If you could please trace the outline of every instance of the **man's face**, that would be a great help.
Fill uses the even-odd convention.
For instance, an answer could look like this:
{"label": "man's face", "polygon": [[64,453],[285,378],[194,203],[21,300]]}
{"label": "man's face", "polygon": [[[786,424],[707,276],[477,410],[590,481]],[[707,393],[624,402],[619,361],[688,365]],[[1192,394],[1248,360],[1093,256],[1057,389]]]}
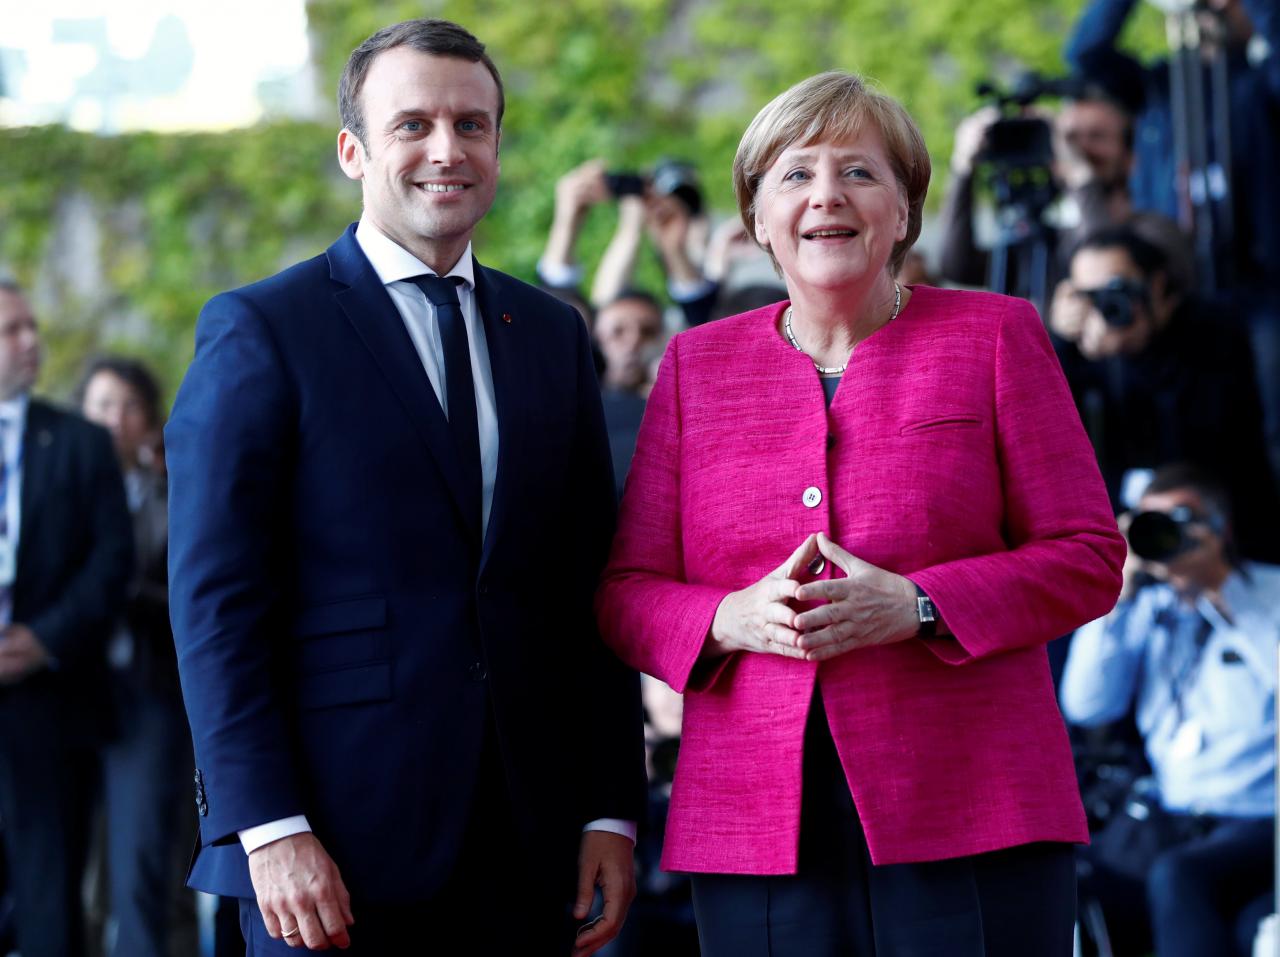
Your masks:
{"label": "man's face", "polygon": [[8,400],[28,391],[33,387],[40,369],[40,339],[33,314],[24,296],[14,292],[0,289],[0,401]]}
{"label": "man's face", "polygon": [[82,411],[85,418],[104,427],[110,432],[119,457],[128,469],[138,465],[140,451],[151,436],[153,427],[146,404],[131,385],[110,371],[102,370],[93,375],[85,389]]}
{"label": "man's face", "polygon": [[1128,121],[1123,112],[1111,104],[1097,101],[1078,101],[1067,104],[1057,118],[1057,132],[1070,151],[1088,166],[1096,180],[1109,187],[1117,187],[1126,184],[1133,156],[1125,137]]}
{"label": "man's face", "polygon": [[1117,355],[1133,355],[1146,348],[1155,330],[1155,326],[1149,305],[1141,301],[1133,301],[1133,322],[1127,326],[1110,326],[1085,295],[1087,291],[1102,289],[1115,278],[1145,284],[1147,280],[1124,248],[1103,249],[1083,248],[1072,257],[1070,279],[1076,295],[1087,310],[1082,322],[1078,344],[1081,354],[1092,361]]}
{"label": "man's face", "polygon": [[[1187,529],[1187,534],[1196,544],[1164,564],[1146,563],[1146,569],[1157,577],[1168,581],[1181,594],[1195,594],[1218,585],[1229,569],[1223,539],[1210,528],[1207,522],[1193,522]],[[1167,514],[1178,508],[1187,508],[1196,516],[1208,516],[1208,510],[1200,497],[1193,489],[1174,489],[1169,491],[1143,495],[1138,504],[1138,511],[1159,511]]]}
{"label": "man's face", "polygon": [[661,334],[663,321],[660,312],[650,303],[641,299],[621,299],[606,306],[597,315],[594,334],[606,361],[605,379],[611,387],[628,390],[635,389],[644,383],[647,376],[648,353]]}
{"label": "man's face", "polygon": [[365,213],[380,231],[438,272],[448,271],[463,253],[475,227],[492,206],[499,174],[498,86],[484,64],[453,57],[429,55],[403,45],[380,53],[372,62],[360,93],[368,150],[346,129],[339,134],[339,160],[346,175],[362,182]]}

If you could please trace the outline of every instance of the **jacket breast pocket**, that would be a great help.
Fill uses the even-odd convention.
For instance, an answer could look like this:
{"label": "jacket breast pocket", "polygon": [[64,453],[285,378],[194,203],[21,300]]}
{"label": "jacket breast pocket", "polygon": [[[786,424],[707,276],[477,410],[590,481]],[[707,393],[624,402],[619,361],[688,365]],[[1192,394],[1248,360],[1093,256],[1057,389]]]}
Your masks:
{"label": "jacket breast pocket", "polygon": [[908,435],[932,432],[977,429],[984,425],[984,420],[981,416],[963,413],[955,413],[928,417],[901,427],[900,435]]}
{"label": "jacket breast pocket", "polygon": [[392,691],[390,649],[386,600],[380,597],[364,597],[306,607],[295,618],[293,632],[295,640],[293,648],[299,705],[311,709],[390,699]]}

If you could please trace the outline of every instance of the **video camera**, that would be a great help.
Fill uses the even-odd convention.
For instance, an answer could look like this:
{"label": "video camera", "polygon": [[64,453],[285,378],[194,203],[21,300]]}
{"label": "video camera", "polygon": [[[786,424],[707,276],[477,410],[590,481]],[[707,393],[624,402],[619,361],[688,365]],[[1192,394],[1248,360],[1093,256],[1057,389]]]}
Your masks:
{"label": "video camera", "polygon": [[1020,218],[1037,219],[1056,197],[1057,189],[1052,173],[1054,158],[1052,127],[1044,118],[1017,115],[1022,109],[1045,97],[1079,98],[1087,92],[1085,82],[1077,77],[1046,78],[1035,72],[1028,72],[1019,76],[1007,91],[1001,91],[991,80],[980,83],[977,88],[978,95],[996,105],[1003,115],[987,131],[984,147],[976,159],[987,168],[987,181],[992,190],[997,207],[1013,209]]}
{"label": "video camera", "polygon": [[674,196],[682,202],[694,217],[702,211],[703,201],[696,170],[690,163],[672,159],[659,160],[650,173],[612,171],[605,174],[606,184],[615,198],[630,195],[644,195],[648,189],[658,196]]}

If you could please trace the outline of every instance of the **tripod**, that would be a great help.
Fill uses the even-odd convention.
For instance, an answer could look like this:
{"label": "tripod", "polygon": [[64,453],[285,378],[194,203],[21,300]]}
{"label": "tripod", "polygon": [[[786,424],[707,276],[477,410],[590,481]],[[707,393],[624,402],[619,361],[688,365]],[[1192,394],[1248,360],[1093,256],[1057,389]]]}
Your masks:
{"label": "tripod", "polygon": [[1157,4],[1166,10],[1167,35],[1171,53],[1169,61],[1170,97],[1176,163],[1178,172],[1179,223],[1192,239],[1196,265],[1202,288],[1210,293],[1230,286],[1231,248],[1234,231],[1232,203],[1230,115],[1225,28],[1219,15],[1210,19],[1189,0],[1166,0]]}

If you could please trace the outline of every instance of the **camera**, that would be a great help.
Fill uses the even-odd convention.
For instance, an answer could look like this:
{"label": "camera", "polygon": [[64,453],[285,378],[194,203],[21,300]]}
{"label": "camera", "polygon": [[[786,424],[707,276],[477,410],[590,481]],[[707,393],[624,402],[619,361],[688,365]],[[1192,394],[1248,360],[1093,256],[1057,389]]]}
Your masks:
{"label": "camera", "polygon": [[657,196],[674,196],[683,203],[691,215],[696,216],[702,211],[703,201],[696,170],[690,163],[672,159],[665,159],[658,162],[648,174],[625,171],[613,171],[605,174],[605,181],[614,198],[631,195],[643,195],[649,188]]}
{"label": "camera", "polygon": [[1086,297],[1100,314],[1108,326],[1115,328],[1127,328],[1133,324],[1135,316],[1135,304],[1146,304],[1149,295],[1145,285],[1134,280],[1115,276],[1100,288],[1079,291],[1080,295]]}
{"label": "camera", "polygon": [[1005,217],[1015,224],[1013,231],[1021,235],[1030,232],[1027,223],[1037,222],[1056,197],[1058,190],[1052,171],[1054,160],[1053,136],[1050,124],[1042,118],[1017,115],[1019,111],[1045,96],[1076,98],[1084,94],[1085,83],[1076,77],[1046,78],[1034,72],[1028,72],[1019,76],[1006,92],[989,81],[978,84],[977,93],[997,106],[1003,116],[987,130],[984,146],[977,159],[986,169],[985,177],[998,208],[1005,211]]}
{"label": "camera", "polygon": [[1137,513],[1132,519],[1127,533],[1129,544],[1134,553],[1145,560],[1164,563],[1197,547],[1201,542],[1189,533],[1189,528],[1194,525],[1208,526],[1215,534],[1222,534],[1222,521],[1216,517],[1202,515],[1185,506],[1179,506],[1168,512],[1156,511],[1145,511]]}

